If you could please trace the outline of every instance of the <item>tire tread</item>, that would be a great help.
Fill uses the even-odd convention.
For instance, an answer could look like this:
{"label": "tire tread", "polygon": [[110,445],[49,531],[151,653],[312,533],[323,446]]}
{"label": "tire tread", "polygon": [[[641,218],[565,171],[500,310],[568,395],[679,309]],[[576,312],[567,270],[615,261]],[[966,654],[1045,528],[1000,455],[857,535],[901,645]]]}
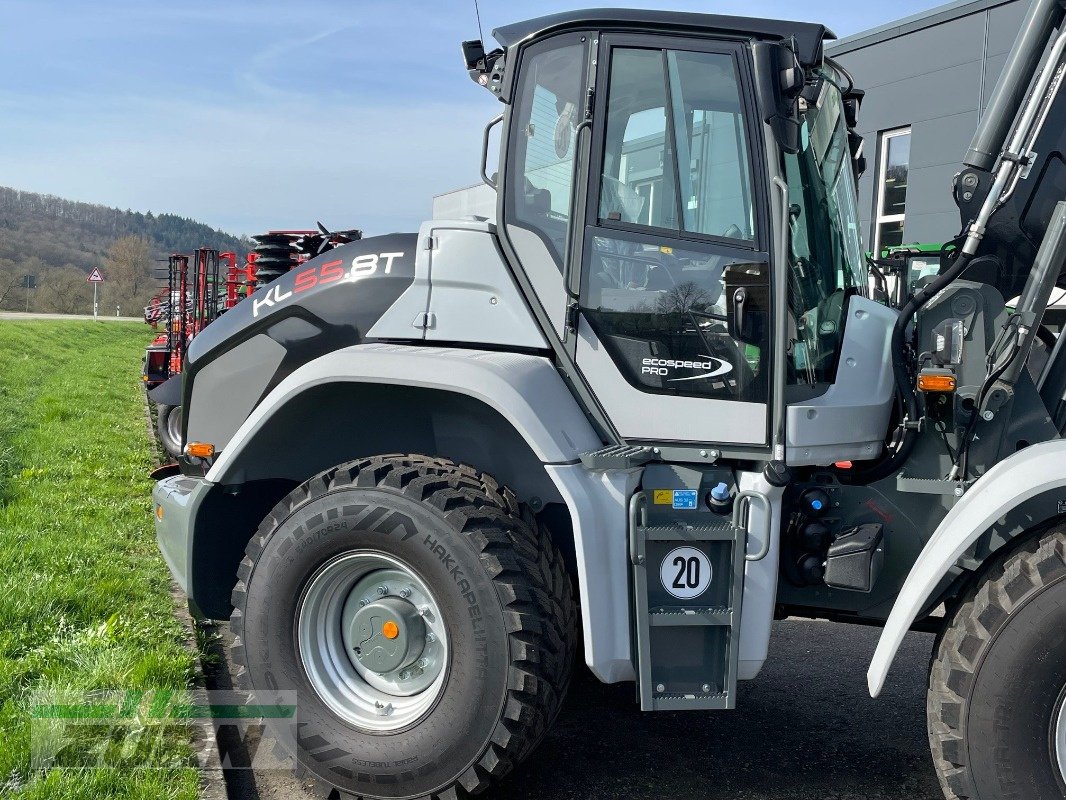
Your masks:
{"label": "tire tread", "polygon": [[997,635],[1006,625],[1013,611],[1054,580],[1061,579],[1066,571],[1066,529],[1057,528],[1029,540],[994,564],[961,600],[934,652],[927,698],[929,737],[935,769],[947,800],[977,800],[979,795],[970,766],[966,728],[970,696],[981,664]]}

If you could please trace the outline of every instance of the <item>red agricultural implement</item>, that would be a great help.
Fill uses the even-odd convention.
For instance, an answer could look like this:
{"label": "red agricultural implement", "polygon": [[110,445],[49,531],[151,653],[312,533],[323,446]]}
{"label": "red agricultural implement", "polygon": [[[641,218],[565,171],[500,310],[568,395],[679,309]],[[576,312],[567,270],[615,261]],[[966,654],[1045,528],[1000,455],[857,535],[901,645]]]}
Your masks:
{"label": "red agricultural implement", "polygon": [[169,257],[166,283],[144,310],[145,322],[161,331],[145,351],[142,379],[157,407],[157,428],[161,442],[171,455],[181,455],[181,410],[180,381],[190,341],[210,323],[260,286],[269,283],[296,266],[335,247],[362,238],[359,230],[330,232],[320,225],[318,230],[279,230],[253,237],[257,243],[255,251],[247,254],[242,266],[236,253],[200,248],[190,256],[176,254]]}

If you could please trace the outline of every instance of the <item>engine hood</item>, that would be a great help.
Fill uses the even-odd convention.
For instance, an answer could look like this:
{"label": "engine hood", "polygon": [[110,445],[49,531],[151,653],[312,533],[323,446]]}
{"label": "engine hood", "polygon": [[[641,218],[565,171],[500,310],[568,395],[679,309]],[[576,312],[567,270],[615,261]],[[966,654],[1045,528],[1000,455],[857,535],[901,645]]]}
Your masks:
{"label": "engine hood", "polygon": [[349,330],[360,338],[413,281],[415,273],[415,249],[417,233],[397,233],[363,239],[338,247],[308,261],[255,291],[204,329],[189,345],[188,366],[193,369],[208,356],[214,357],[252,335],[270,331],[278,322],[295,316],[323,329]]}
{"label": "engine hood", "polygon": [[[265,395],[298,367],[326,353],[362,342],[371,328],[414,282],[417,233],[398,233],[359,240],[328,251],[259,288],[200,332],[190,344],[181,387],[185,440],[209,441],[221,446]],[[412,339],[422,333],[411,327]]]}

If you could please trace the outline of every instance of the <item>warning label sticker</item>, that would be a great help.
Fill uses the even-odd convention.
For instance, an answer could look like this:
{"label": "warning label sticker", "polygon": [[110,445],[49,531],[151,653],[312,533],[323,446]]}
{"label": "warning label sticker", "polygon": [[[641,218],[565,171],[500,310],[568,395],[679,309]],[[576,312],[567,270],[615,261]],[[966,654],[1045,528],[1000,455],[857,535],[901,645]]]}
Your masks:
{"label": "warning label sticker", "polygon": [[697,490],[679,490],[657,489],[652,492],[653,504],[658,505],[670,505],[673,509],[684,510],[693,510],[697,508]]}

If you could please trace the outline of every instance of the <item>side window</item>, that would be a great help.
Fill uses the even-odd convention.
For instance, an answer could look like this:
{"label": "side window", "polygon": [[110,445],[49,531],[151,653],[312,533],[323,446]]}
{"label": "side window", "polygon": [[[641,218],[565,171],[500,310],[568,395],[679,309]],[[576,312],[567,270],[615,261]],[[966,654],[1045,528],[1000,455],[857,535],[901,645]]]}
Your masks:
{"label": "side window", "polygon": [[523,67],[523,81],[516,100],[517,113],[513,121],[515,154],[510,170],[510,221],[538,234],[545,243],[561,271],[571,211],[571,200],[575,163],[575,129],[579,122],[585,60],[585,46],[575,44],[537,53]]}
{"label": "side window", "polygon": [[616,48],[612,55],[606,138],[601,179],[599,217],[601,221],[629,223],[747,242],[754,241],[752,186],[743,114],[734,58],[729,54]]}

